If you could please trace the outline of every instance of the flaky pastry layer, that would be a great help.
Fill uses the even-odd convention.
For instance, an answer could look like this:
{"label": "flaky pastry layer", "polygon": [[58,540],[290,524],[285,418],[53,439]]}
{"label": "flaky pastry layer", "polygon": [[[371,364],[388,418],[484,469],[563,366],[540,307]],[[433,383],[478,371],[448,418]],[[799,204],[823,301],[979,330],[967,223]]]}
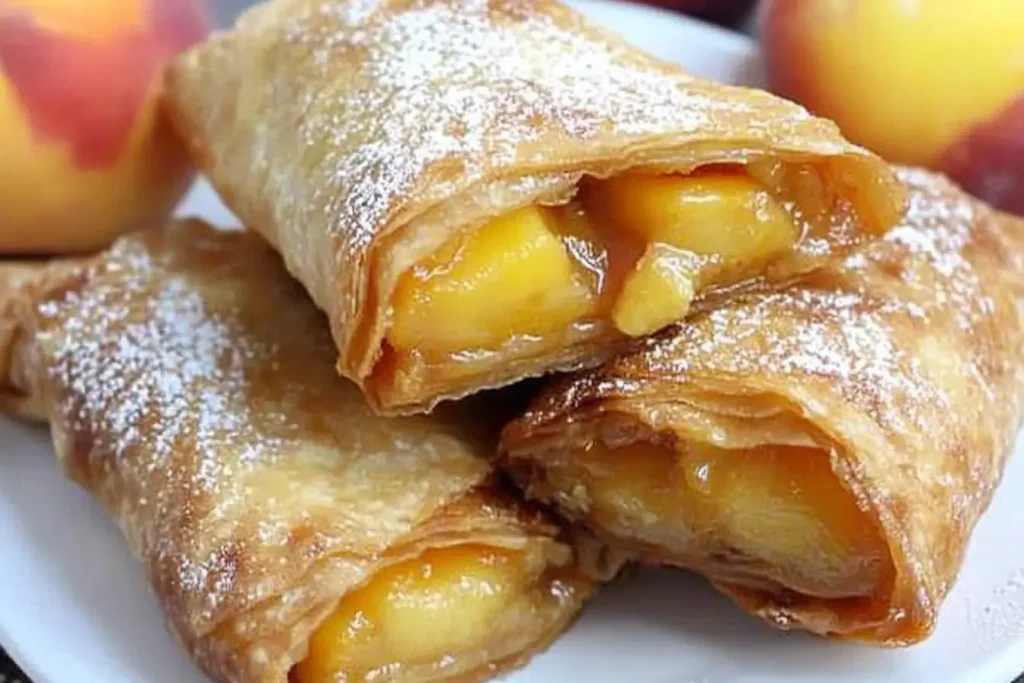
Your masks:
{"label": "flaky pastry layer", "polygon": [[883,645],[907,645],[931,633],[941,603],[954,582],[973,527],[989,503],[1017,434],[1024,394],[1024,329],[1019,311],[1024,291],[1024,224],[969,197],[942,178],[922,171],[902,170],[911,198],[909,213],[883,240],[862,247],[844,261],[787,290],[750,294],[714,305],[599,369],[553,383],[526,414],[504,431],[502,449],[525,491],[646,560],[688,566],[702,572],[743,607],[778,626]]}
{"label": "flaky pastry layer", "polygon": [[177,637],[200,667],[214,679],[234,683],[318,683],[342,679],[403,681],[480,680],[517,665],[548,644],[573,618],[594,584],[575,549],[544,514],[513,499],[496,484],[487,457],[493,450],[496,429],[472,406],[424,417],[384,419],[373,416],[357,389],[332,371],[334,348],[325,321],[264,242],[249,233],[220,233],[197,222],[128,236],[87,264],[54,265],[64,273],[53,282],[45,265],[35,286],[21,285],[13,316],[25,347],[7,381],[47,415],[63,469],[102,503],[139,559]]}
{"label": "flaky pastry layer", "polygon": [[[532,261],[531,271],[493,283],[494,300],[472,302],[481,313],[513,309],[502,322],[525,320],[532,306],[539,318],[561,321],[550,330],[518,322],[502,333],[469,329],[446,355],[414,344],[454,329],[436,329],[471,303],[431,308],[437,289],[421,288],[419,297],[402,295],[409,273],[434,266],[431,257],[518,210],[564,204],[587,193],[587,186],[659,175],[678,180],[722,166],[773,186],[780,177],[807,177],[771,199],[795,224],[793,237],[742,240],[767,247],[771,258],[754,259],[738,279],[787,278],[813,269],[894,223],[902,207],[902,190],[882,160],[843,140],[834,125],[765,92],[710,83],[644,53],[552,0],[325,2],[321,0],[275,0],[250,11],[236,25],[178,59],[170,73],[168,91],[174,117],[203,169],[235,212],[280,250],[288,267],[328,315],[339,354],[338,370],[361,386],[377,412],[423,412],[440,401],[543,373],[595,364],[618,350],[629,336],[640,336],[685,313],[692,297],[723,283],[682,273],[698,255],[684,238],[684,256],[634,254],[625,261],[642,271],[624,299],[634,303],[661,289],[659,310],[594,310],[569,276],[571,249]],[[562,269],[560,300],[502,298]],[[690,211],[683,220],[697,233],[712,234],[723,227]],[[847,217],[843,231],[815,230],[818,213]],[[630,232],[605,215],[614,210],[597,208],[593,218],[617,237]],[[477,275],[503,266],[503,248]],[[643,235],[641,248],[661,243]],[[408,317],[403,306],[424,305]]]}

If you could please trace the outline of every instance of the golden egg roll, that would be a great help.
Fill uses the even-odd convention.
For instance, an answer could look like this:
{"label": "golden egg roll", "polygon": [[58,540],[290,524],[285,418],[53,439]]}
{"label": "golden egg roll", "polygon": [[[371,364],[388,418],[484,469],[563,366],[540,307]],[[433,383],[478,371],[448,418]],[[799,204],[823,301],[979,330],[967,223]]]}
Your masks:
{"label": "golden egg roll", "polygon": [[439,401],[553,371],[598,364],[626,343],[682,318],[696,298],[763,278],[780,281],[811,270],[893,224],[903,208],[902,188],[881,160],[844,140],[834,125],[765,92],[707,82],[642,52],[552,0],[378,0],[273,0],[248,12],[237,25],[179,58],[170,71],[168,93],[176,125],[227,204],[281,253],[287,266],[329,317],[343,375],[358,383],[377,412],[424,412]]}
{"label": "golden egg roll", "polygon": [[59,459],[67,473],[102,503],[141,562],[177,639],[211,679],[232,683],[325,683],[337,681],[477,681],[522,663],[567,627],[594,585],[580,555],[542,512],[517,502],[499,487],[486,457],[493,452],[498,431],[477,405],[424,417],[385,419],[372,416],[357,388],[333,372],[334,347],[325,320],[261,239],[244,233],[219,233],[197,222],[125,237],[92,263],[72,270],[37,300],[20,304],[19,324],[29,339],[23,390],[45,405]]}
{"label": "golden egg roll", "polygon": [[1024,343],[1021,314],[1024,290],[1024,223],[991,209],[937,176],[909,169],[901,173],[911,192],[909,213],[888,235],[792,288],[745,294],[697,313],[688,324],[668,329],[603,367],[553,383],[502,436],[501,449],[515,478],[532,498],[554,504],[562,513],[644,561],[687,567],[702,573],[744,608],[778,627],[886,646],[903,646],[922,640],[932,631],[940,605],[955,580],[974,525],[987,506],[1013,446],[1021,416]]}

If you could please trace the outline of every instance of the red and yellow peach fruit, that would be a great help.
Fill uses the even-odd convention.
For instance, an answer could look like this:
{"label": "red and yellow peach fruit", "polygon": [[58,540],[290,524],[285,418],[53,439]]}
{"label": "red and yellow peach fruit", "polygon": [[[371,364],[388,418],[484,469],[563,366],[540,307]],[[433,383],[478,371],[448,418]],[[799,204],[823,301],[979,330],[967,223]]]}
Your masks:
{"label": "red and yellow peach fruit", "polygon": [[170,211],[188,185],[193,174],[184,149],[172,131],[161,100],[162,71],[168,60],[204,37],[208,29],[205,13],[197,0],[0,0],[0,253],[48,253],[88,251],[101,247],[121,233],[159,220]]}

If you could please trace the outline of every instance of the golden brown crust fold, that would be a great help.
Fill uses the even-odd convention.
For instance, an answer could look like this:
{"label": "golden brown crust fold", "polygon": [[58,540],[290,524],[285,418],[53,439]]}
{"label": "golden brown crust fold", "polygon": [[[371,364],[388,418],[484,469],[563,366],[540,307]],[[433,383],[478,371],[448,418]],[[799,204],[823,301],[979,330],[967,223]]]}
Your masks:
{"label": "golden brown crust fold", "polygon": [[346,595],[387,565],[420,556],[425,549],[470,543],[516,550],[557,570],[559,578],[520,650],[490,654],[470,668],[456,672],[460,680],[479,680],[523,661],[557,635],[573,617],[592,586],[575,565],[574,553],[543,514],[513,501],[497,488],[484,457],[493,449],[494,434],[485,421],[446,410],[428,418],[386,420],[372,417],[359,392],[332,371],[334,348],[324,320],[263,241],[245,233],[219,233],[197,222],[125,237],[89,267],[62,281],[22,314],[33,352],[21,357],[50,418],[57,454],[67,473],[99,499],[123,531],[134,554],[139,557],[176,635],[204,671],[219,681],[284,683],[293,664],[305,656],[309,636]]}
{"label": "golden brown crust fold", "polygon": [[29,364],[26,355],[29,351],[29,340],[23,325],[23,310],[39,297],[41,292],[51,290],[86,260],[69,258],[46,261],[0,261],[0,412],[34,421],[46,421],[45,408],[38,396],[32,393],[32,387],[26,374]]}
{"label": "golden brown crust fold", "polygon": [[[906,169],[901,176],[910,188],[911,208],[902,224],[836,266],[789,290],[743,295],[643,343],[633,351],[599,369],[553,383],[522,418],[508,427],[501,443],[528,492],[556,504],[571,518],[588,521],[586,488],[556,491],[544,477],[544,465],[598,440],[655,434],[684,445],[689,438],[732,449],[770,445],[815,446],[831,452],[832,469],[880,528],[897,572],[893,584],[869,601],[835,601],[742,588],[708,576],[742,606],[779,626],[888,645],[915,643],[932,631],[940,604],[956,578],[972,529],[990,501],[1017,433],[1024,396],[1024,330],[1020,311],[1024,296],[1024,224],[975,201],[941,177]],[[654,547],[633,547],[648,560],[679,561]]]}
{"label": "golden brown crust fold", "polygon": [[[230,206],[283,254],[286,264],[329,317],[339,353],[338,371],[358,383],[379,412],[424,411],[439,400],[546,372],[595,364],[622,337],[592,339],[544,357],[515,362],[499,353],[472,380],[422,398],[397,387],[370,385],[389,315],[389,300],[400,274],[455,233],[524,204],[566,201],[583,175],[603,177],[629,170],[686,172],[700,165],[774,160],[815,165],[831,190],[863,217],[853,233],[876,234],[897,219],[901,198],[898,184],[882,161],[843,140],[834,125],[765,92],[716,84],[691,77],[675,65],[654,59],[552,0],[323,2],[319,0],[274,0],[246,14],[233,31],[221,33],[177,61],[169,75],[172,111],[196,158]],[[800,269],[813,268],[831,251],[843,252],[857,239],[821,240],[802,257]]]}

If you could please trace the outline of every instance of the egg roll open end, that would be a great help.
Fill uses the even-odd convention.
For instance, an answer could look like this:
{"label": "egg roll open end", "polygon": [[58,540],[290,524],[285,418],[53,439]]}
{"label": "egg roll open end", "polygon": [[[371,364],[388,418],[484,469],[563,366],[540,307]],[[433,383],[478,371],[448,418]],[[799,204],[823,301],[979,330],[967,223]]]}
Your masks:
{"label": "egg roll open end", "polygon": [[565,601],[577,600],[578,592],[589,590],[568,568],[561,569],[528,552],[476,544],[464,544],[425,550],[420,556],[399,562],[375,574],[370,581],[344,597],[332,613],[312,635],[307,656],[292,669],[290,683],[327,683],[340,680],[430,681],[473,678],[475,672],[497,670],[515,664],[520,653],[542,647],[566,625]]}
{"label": "egg roll open end", "polygon": [[409,268],[400,278],[390,300],[388,323],[374,376],[380,385],[446,382],[472,370],[474,360],[498,353],[520,358],[553,351],[583,337],[643,337],[685,317],[693,298],[706,290],[731,286],[764,276],[769,268],[785,269],[787,260],[804,241],[834,236],[829,219],[839,199],[827,195],[820,171],[809,165],[712,165],[687,173],[631,172],[605,179],[583,178],[570,201],[554,206],[533,203],[463,230]]}
{"label": "egg roll open end", "polygon": [[637,441],[613,447],[597,442],[564,457],[547,460],[541,473],[546,485],[563,494],[570,492],[586,501],[586,522],[607,539],[634,546],[642,556],[701,571],[717,583],[776,594],[821,599],[869,598],[890,586],[893,569],[886,540],[870,515],[861,508],[854,494],[845,488],[832,469],[827,448],[766,445],[743,449],[725,449],[698,442],[668,443]]}

